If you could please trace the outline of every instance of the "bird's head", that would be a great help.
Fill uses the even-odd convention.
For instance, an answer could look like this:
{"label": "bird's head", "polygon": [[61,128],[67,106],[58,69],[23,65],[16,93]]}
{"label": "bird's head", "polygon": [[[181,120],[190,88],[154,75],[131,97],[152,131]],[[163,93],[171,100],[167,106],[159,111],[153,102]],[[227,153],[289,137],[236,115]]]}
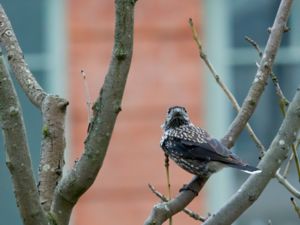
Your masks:
{"label": "bird's head", "polygon": [[174,107],[170,107],[167,114],[165,122],[162,124],[162,128],[165,130],[167,130],[171,128],[175,128],[179,127],[183,125],[188,125],[191,123],[186,110],[184,107],[178,106],[172,106]]}

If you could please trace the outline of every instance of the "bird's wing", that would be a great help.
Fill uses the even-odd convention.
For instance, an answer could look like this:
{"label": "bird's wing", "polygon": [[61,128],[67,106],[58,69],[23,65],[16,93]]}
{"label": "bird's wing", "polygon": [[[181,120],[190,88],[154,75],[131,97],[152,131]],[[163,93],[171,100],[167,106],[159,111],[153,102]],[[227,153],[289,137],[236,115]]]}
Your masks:
{"label": "bird's wing", "polygon": [[193,126],[183,126],[177,129],[170,131],[166,137],[172,138],[173,144],[165,147],[172,151],[177,153],[181,157],[185,159],[190,159],[204,161],[217,161],[230,164],[236,164],[243,165],[243,162],[233,153],[221,143],[217,139],[213,138],[203,129],[192,125]]}
{"label": "bird's wing", "polygon": [[231,164],[237,164],[242,165],[244,164],[239,158],[216,139],[214,138],[207,138],[205,143],[198,143],[186,140],[180,140],[181,144],[178,145],[179,149],[181,146],[182,148],[187,150],[183,157],[191,157],[195,159],[201,160],[216,161]]}

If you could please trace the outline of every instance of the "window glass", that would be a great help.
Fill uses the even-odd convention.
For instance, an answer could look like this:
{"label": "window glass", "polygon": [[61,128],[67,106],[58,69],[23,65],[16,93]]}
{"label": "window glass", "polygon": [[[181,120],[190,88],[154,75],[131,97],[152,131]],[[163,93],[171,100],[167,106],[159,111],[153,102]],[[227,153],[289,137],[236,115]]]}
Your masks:
{"label": "window glass", "polygon": [[44,26],[45,22],[44,1],[26,0],[27,1],[7,0],[1,0],[1,3],[12,24],[14,30],[16,34],[22,49],[26,53],[40,53],[45,50],[44,40],[45,38]]}
{"label": "window glass", "polygon": [[[254,39],[257,43],[261,45],[265,45],[268,38],[268,28],[272,26],[280,1],[278,0],[240,0],[233,0],[231,6],[229,7],[231,16],[232,41],[231,42],[232,46],[236,48],[239,47],[244,47],[248,46],[244,40],[245,35],[249,36]],[[283,38],[282,47],[288,45],[290,33],[286,33]]]}

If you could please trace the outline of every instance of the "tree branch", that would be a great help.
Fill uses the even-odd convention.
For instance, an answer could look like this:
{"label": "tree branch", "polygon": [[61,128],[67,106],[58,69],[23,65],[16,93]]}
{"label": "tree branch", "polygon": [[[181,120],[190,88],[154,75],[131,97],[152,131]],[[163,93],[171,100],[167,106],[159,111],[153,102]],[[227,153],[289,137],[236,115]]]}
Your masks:
{"label": "tree branch", "polygon": [[13,183],[15,196],[24,224],[29,225],[42,224],[40,225],[47,224],[47,219],[39,202],[39,198],[33,174],[30,156],[26,138],[24,122],[23,123],[22,111],[13,85],[11,79],[5,66],[3,57],[0,51],[1,56],[0,57],[0,120],[4,135],[6,154],[6,164],[12,176],[12,181]]}
{"label": "tree branch", "polygon": [[290,147],[296,139],[297,134],[300,128],[300,86],[297,90],[296,94],[288,109],[287,114],[280,128],[269,149],[258,165],[262,172],[261,174],[251,175],[241,187],[238,192],[236,192],[225,206],[218,211],[214,216],[209,218],[204,224],[207,225],[227,225],[231,224],[249,207],[254,203],[271,179],[275,176],[276,172],[284,160],[287,156]]}
{"label": "tree branch", "polygon": [[271,72],[272,66],[275,59],[276,54],[281,42],[282,35],[286,26],[290,10],[292,4],[292,0],[282,0],[277,13],[272,29],[258,69],[254,80],[250,90],[242,105],[240,112],[234,120],[231,125],[228,132],[222,140],[225,145],[230,148],[234,145],[234,142],[241,132],[250,118],[254,111],[267,82],[269,76]]}
{"label": "tree branch", "polygon": [[[189,216],[194,219],[203,222],[207,219],[199,215],[191,210],[187,208],[184,208],[182,211]],[[165,202],[169,201],[169,198],[168,198],[159,192],[150,184],[148,184],[149,189],[159,198],[163,201]]]}
{"label": "tree branch", "polygon": [[7,52],[7,57],[11,67],[18,82],[22,88],[29,99],[36,107],[41,108],[42,103],[47,94],[44,91],[38,83],[30,71],[28,66],[24,59],[24,56],[17,39],[13,30],[10,22],[1,4],[0,5],[0,41],[3,45]]}
{"label": "tree branch", "polygon": [[62,169],[64,165],[64,151],[66,143],[65,142],[65,117],[66,109],[68,102],[60,97],[52,95],[47,95],[43,102],[41,110],[43,115],[42,141],[41,154],[41,158],[39,170],[39,183],[38,188],[40,196],[40,201],[43,206],[44,210],[49,211],[51,206],[52,201],[55,188],[59,181],[62,175]]}
{"label": "tree branch", "polygon": [[[229,130],[226,134],[221,141],[223,144],[229,148],[231,148],[243,129],[253,113],[255,109],[266,84],[269,75],[278,49],[281,41],[282,35],[287,23],[289,13],[291,6],[292,0],[282,0],[275,19],[266,47],[264,51],[262,59],[254,80],[246,98],[242,106],[240,111],[235,119],[231,125]],[[175,214],[179,211],[184,209],[193,199],[195,196],[194,194],[188,191],[183,191],[176,197],[170,201],[166,203],[162,203],[154,206],[150,215],[144,224],[147,225],[153,224],[158,225],[162,224],[166,219]],[[173,211],[172,205],[167,204],[173,201],[177,201],[179,197],[184,200],[177,202],[179,203]],[[155,214],[156,208],[162,208],[167,205],[166,209],[163,211],[163,215]],[[196,185],[197,180],[195,176],[189,185]],[[201,188],[196,190],[198,193],[201,189]],[[203,186],[206,181],[205,180],[201,187]]]}
{"label": "tree branch", "polygon": [[54,189],[56,187],[57,183],[61,176],[61,172],[63,164],[63,158],[65,146],[64,128],[65,120],[65,114],[68,103],[66,100],[57,96],[47,94],[38,83],[34,77],[24,59],[23,53],[9,20],[2,7],[0,4],[0,42],[2,42],[7,52],[9,62],[17,81],[29,99],[37,108],[41,110],[43,119],[43,135],[41,151],[41,158],[39,174],[39,185],[40,201],[43,205],[44,209],[48,212],[52,201]]}
{"label": "tree branch", "polygon": [[[175,198],[167,202],[157,203],[159,204],[154,205],[154,206],[149,216],[144,223],[144,225],[157,225],[161,224],[167,220],[168,218],[177,213],[183,210],[185,207],[182,208],[183,205],[186,206],[197,196],[197,194],[202,188],[208,179],[208,177],[199,177],[195,176],[191,182],[187,185],[189,187],[187,191],[183,191],[178,194]],[[194,191],[189,191],[192,190]],[[189,193],[188,195],[186,194]]]}
{"label": "tree branch", "polygon": [[[291,147],[292,148],[292,152],[291,156],[288,161],[286,167],[284,171],[284,175],[282,177],[281,175],[279,171],[279,169],[276,173],[276,177],[281,184],[286,187],[287,190],[295,196],[299,194],[299,192],[288,182],[286,178],[292,157],[293,158],[295,159],[295,163],[298,175],[299,180],[300,178],[300,169],[299,160],[297,152],[298,144],[293,143]],[[271,78],[275,88],[276,93],[279,99],[279,106],[284,117],[286,116],[286,108],[288,107],[289,103],[289,102],[284,95],[279,84],[277,77],[273,71],[271,71]],[[260,57],[262,56],[262,52],[259,46],[254,40],[247,36],[245,38],[257,51]]]}
{"label": "tree branch", "polygon": [[52,213],[54,217],[60,225],[64,225],[68,223],[71,212],[74,205],[82,194],[92,185],[102,165],[108,146],[117,116],[121,109],[121,102],[131,62],[132,55],[133,41],[134,8],[135,0],[115,0],[116,11],[115,38],[113,52],[108,73],[106,75],[104,83],[98,98],[93,107],[94,116],[90,124],[88,135],[85,141],[85,147],[84,152],[80,159],[75,165],[73,169],[60,181],[56,189],[54,200],[52,207]]}
{"label": "tree branch", "polygon": [[294,209],[300,219],[300,208],[296,203],[293,197],[290,198],[290,199]]}
{"label": "tree branch", "polygon": [[279,173],[279,171],[277,171],[275,175],[277,179],[279,182],[280,183],[293,195],[297,198],[300,199],[300,191],[297,190],[286,178]]}

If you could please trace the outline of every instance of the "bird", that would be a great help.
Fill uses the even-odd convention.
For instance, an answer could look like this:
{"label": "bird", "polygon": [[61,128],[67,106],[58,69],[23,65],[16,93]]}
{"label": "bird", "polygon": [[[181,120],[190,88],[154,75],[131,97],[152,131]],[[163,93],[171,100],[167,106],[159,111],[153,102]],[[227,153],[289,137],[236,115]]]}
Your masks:
{"label": "bird", "polygon": [[235,154],[231,151],[223,144],[218,140],[210,135],[207,131],[193,124],[190,120],[186,109],[181,106],[173,106],[169,108],[165,121],[162,125],[163,133],[160,143],[161,147],[167,156],[171,158],[175,163],[188,172],[197,176],[208,177],[225,167],[231,167],[250,174],[260,173],[261,170],[244,162]]}

